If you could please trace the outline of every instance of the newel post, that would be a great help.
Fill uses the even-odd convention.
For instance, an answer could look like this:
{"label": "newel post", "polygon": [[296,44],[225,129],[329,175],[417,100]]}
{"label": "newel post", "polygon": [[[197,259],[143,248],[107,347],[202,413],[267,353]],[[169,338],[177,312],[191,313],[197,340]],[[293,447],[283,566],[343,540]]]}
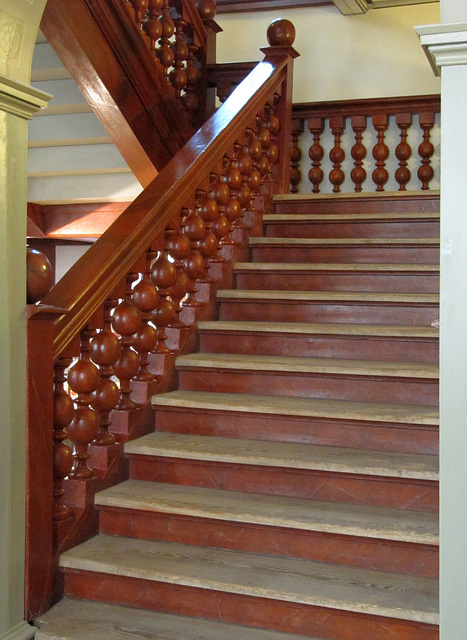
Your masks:
{"label": "newel post", "polygon": [[54,440],[53,433],[54,409],[54,322],[58,316],[63,315],[63,310],[45,305],[28,304],[28,317],[27,342],[28,347],[27,436],[26,549],[25,588],[27,617],[31,619],[48,609],[52,603],[54,563],[53,526],[54,506]]}
{"label": "newel post", "polygon": [[269,62],[276,67],[285,60],[284,77],[280,91],[280,99],[275,103],[274,112],[280,123],[280,130],[274,139],[279,149],[279,158],[272,166],[272,175],[275,193],[289,193],[290,187],[290,173],[292,126],[292,102],[293,80],[293,60],[299,55],[292,46],[295,39],[295,27],[289,20],[277,19],[270,24],[267,31],[267,36],[270,46],[260,49],[265,55],[265,62]]}

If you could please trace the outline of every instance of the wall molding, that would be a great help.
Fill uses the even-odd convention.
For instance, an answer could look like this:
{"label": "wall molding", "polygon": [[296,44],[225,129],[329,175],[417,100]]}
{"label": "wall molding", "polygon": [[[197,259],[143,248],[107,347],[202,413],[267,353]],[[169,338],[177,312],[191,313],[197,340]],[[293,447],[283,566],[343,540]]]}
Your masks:
{"label": "wall molding", "polygon": [[446,66],[463,65],[467,65],[467,23],[463,22],[461,23],[438,24],[415,27],[415,30],[419,37],[422,48],[423,48],[433,70],[435,75],[439,76],[441,67]]}
{"label": "wall molding", "polygon": [[51,95],[36,89],[28,85],[4,75],[0,73],[0,110],[2,110],[25,119],[31,119],[36,112],[47,107],[48,101],[52,99]]}
{"label": "wall molding", "polygon": [[38,629],[32,626],[25,622],[21,622],[14,627],[0,635],[0,640],[31,640],[35,635]]}

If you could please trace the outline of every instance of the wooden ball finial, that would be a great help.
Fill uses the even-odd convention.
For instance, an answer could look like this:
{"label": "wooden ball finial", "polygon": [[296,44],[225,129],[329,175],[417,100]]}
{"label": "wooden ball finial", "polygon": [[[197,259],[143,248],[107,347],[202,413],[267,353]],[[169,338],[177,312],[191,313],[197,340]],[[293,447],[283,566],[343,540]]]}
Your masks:
{"label": "wooden ball finial", "polygon": [[54,279],[54,274],[50,263],[47,257],[42,252],[27,246],[27,299],[28,305],[42,300],[52,287]]}
{"label": "wooden ball finial", "polygon": [[296,36],[295,28],[292,22],[286,19],[275,19],[269,26],[267,32],[267,38],[270,46],[292,46],[295,40],[295,34]]}

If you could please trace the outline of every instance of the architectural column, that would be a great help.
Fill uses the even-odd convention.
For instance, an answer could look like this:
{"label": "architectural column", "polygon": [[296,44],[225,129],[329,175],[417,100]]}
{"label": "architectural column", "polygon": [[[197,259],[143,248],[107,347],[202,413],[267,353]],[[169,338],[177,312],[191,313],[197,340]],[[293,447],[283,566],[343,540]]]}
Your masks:
{"label": "architectural column", "polygon": [[0,8],[0,640],[27,640],[33,637],[35,629],[24,620],[24,572],[26,409],[26,221],[28,120],[40,107],[45,107],[50,97],[30,87],[29,83],[33,48],[45,0],[2,0]]}
{"label": "architectural column", "polygon": [[467,4],[448,0],[442,4],[442,16],[446,23],[421,27],[416,29],[435,73],[441,75],[441,280],[440,339],[440,460],[441,475],[440,532],[441,537],[440,558],[441,569],[440,582],[441,640],[464,640],[467,627],[467,610],[465,599],[467,588],[467,466],[466,462],[467,442],[467,297],[466,293],[467,265],[467,183],[466,178],[467,156],[467,22],[453,24],[452,20],[467,20]]}

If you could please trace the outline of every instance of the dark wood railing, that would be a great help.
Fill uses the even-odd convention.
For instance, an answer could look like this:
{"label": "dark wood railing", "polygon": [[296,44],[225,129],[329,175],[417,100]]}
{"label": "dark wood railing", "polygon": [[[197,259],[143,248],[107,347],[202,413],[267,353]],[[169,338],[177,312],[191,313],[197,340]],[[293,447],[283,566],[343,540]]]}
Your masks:
{"label": "dark wood railing", "polygon": [[55,557],[60,552],[95,533],[98,520],[91,501],[95,492],[125,477],[126,469],[122,450],[123,442],[151,429],[149,399],[154,392],[170,388],[170,371],[177,351],[191,342],[197,319],[215,314],[215,287],[228,281],[233,260],[244,254],[247,235],[261,229],[260,217],[270,202],[272,193],[288,193],[290,161],[292,62],[296,55],[291,46],[291,24],[283,20],[283,33],[267,32],[271,46],[263,50],[265,57],[218,111],[206,123],[38,305],[30,306],[29,335],[29,400],[27,570],[27,608],[31,618],[47,608],[60,591],[59,583],[54,582]]}

